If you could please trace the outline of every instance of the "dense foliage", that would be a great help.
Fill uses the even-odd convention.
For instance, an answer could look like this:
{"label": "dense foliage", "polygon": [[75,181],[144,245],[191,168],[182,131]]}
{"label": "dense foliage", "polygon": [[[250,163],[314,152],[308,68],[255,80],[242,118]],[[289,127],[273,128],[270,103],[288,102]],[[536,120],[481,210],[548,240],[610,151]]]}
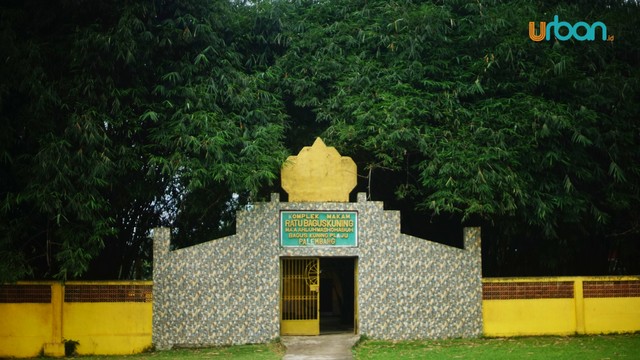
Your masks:
{"label": "dense foliage", "polygon": [[267,89],[268,77],[263,73],[246,66],[249,40],[242,35],[248,32],[240,18],[232,21],[233,6],[227,2],[195,1],[141,1],[127,4],[119,1],[57,1],[44,3],[35,1],[2,6],[2,42],[6,55],[2,70],[2,165],[2,221],[0,225],[3,273],[20,277],[30,273],[37,277],[77,277],[87,272],[92,260],[97,259],[92,273],[109,277],[131,277],[150,256],[149,229],[162,223],[175,225],[182,245],[189,245],[192,233],[228,231],[229,213],[234,201],[232,194],[245,201],[261,187],[273,182],[286,153],[282,142],[285,113],[277,95]]}
{"label": "dense foliage", "polygon": [[[285,36],[291,45],[277,63],[285,72],[284,93],[293,97],[296,105],[312,109],[319,123],[327,124],[325,134],[329,141],[356,158],[372,183],[394,184],[395,199],[405,200],[404,207],[422,209],[426,220],[432,214],[445,214],[459,220],[481,221],[492,240],[485,243],[485,259],[495,270],[506,267],[508,272],[583,272],[606,271],[606,249],[628,257],[625,262],[632,265],[638,253],[638,136],[640,75],[638,65],[637,4],[609,2],[583,4],[515,2],[385,2],[355,1],[339,6],[310,3],[291,17]],[[533,42],[528,38],[528,21],[550,21],[554,13],[570,23],[604,21],[615,38],[614,42]],[[388,200],[389,186],[381,186],[378,195],[373,184],[370,195]]]}
{"label": "dense foliage", "polygon": [[[485,275],[571,274],[639,272],[640,249],[640,44],[638,3],[625,1],[577,2],[538,1],[278,1],[239,2],[192,0],[146,0],[133,2],[60,0],[48,2],[14,1],[0,5],[0,42],[3,52],[0,74],[0,280],[51,277],[133,278],[148,275],[151,252],[149,230],[158,225],[173,226],[176,246],[185,246],[233,232],[234,210],[278,188],[277,178],[282,160],[319,136],[356,161],[361,173],[360,190],[403,211],[403,230],[437,239],[462,224],[483,225]],[[564,21],[604,22],[615,41],[531,41],[528,36],[528,21],[550,21],[555,13]]]}

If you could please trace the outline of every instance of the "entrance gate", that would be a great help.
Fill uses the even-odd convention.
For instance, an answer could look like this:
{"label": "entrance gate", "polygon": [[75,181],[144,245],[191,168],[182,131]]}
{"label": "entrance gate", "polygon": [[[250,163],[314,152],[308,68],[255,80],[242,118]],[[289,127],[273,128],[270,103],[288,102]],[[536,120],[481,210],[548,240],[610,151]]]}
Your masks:
{"label": "entrance gate", "polygon": [[357,301],[357,258],[353,257],[286,257],[281,259],[280,288],[280,323],[281,335],[318,335],[322,333],[337,333],[352,332],[357,333],[358,320]]}
{"label": "entrance gate", "polygon": [[320,258],[283,258],[281,266],[281,335],[319,335],[320,331],[319,300],[320,278]]}

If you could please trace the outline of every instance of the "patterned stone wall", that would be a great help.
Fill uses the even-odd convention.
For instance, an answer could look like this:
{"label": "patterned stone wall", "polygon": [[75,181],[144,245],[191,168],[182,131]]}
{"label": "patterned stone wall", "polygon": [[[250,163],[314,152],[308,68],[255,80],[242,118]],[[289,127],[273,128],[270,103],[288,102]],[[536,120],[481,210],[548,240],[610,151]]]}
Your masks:
{"label": "patterned stone wall", "polygon": [[[480,228],[465,228],[464,249],[450,247],[400,233],[400,214],[396,211],[385,211],[381,202],[366,201],[365,194],[359,194],[357,203],[281,203],[275,193],[270,202],[256,204],[237,214],[237,234],[184,249],[169,251],[170,232],[167,228],[157,229],[154,235],[154,292],[153,343],[159,350],[176,346],[192,346],[255,343],[267,342],[279,336],[280,257],[293,256],[349,256],[358,258],[358,292],[359,332],[373,338],[396,340],[428,338],[473,337],[482,335],[482,297]],[[358,212],[358,247],[282,248],[279,243],[279,214],[280,210],[346,210]]]}

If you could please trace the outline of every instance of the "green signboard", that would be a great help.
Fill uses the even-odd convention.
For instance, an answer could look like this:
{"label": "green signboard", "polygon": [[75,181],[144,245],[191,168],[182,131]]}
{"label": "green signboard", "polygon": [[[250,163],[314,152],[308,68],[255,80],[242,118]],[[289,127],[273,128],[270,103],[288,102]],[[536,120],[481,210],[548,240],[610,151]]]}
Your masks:
{"label": "green signboard", "polygon": [[357,246],[357,212],[353,211],[281,211],[280,216],[280,223],[281,245],[289,247],[292,246],[301,247],[310,246],[314,247],[323,246],[331,247],[336,246]]}

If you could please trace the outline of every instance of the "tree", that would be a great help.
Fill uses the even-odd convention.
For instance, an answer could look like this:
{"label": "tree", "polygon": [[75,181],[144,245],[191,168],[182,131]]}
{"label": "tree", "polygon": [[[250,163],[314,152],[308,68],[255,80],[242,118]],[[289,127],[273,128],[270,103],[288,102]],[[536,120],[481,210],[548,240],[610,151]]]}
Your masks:
{"label": "tree", "polygon": [[[510,275],[627,272],[640,271],[634,257],[640,255],[639,127],[640,53],[638,3],[625,1],[579,2],[469,1],[263,1],[147,0],[134,2],[59,0],[45,3],[10,1],[0,5],[0,42],[3,46],[3,65],[0,69],[0,246],[1,281],[23,278],[137,278],[148,274],[151,258],[150,229],[161,224],[174,227],[174,246],[187,246],[233,232],[235,210],[276,189],[279,169],[288,152],[296,152],[319,135],[355,160],[361,170],[359,189],[403,211],[403,231],[430,236],[465,223],[482,224],[484,229],[485,275]],[[549,21],[556,14],[570,23],[604,21],[615,41],[530,41],[528,21]],[[608,269],[607,252],[619,254],[622,268]]]}
{"label": "tree", "polygon": [[[296,8],[284,32],[290,48],[278,61],[283,94],[292,96],[295,105],[311,109],[329,142],[355,158],[363,171],[369,190],[379,188],[385,193],[370,195],[374,198],[388,198],[388,184],[393,184],[394,196],[429,216],[441,215],[484,224],[492,238],[486,242],[491,274],[606,272],[606,255],[595,255],[602,263],[593,265],[577,258],[596,243],[604,251],[624,243],[638,251],[638,124],[639,104],[635,102],[639,89],[637,36],[633,30],[637,24],[638,4],[626,2],[603,2],[590,5],[518,2],[418,2],[355,1],[344,4],[304,3]],[[553,13],[568,21],[604,21],[616,36],[615,42],[532,42],[527,35],[527,22]],[[513,251],[530,243],[537,262],[526,262]],[[498,253],[510,252],[511,263],[500,262]],[[376,180],[387,185],[376,188]]]}
{"label": "tree", "polygon": [[[240,53],[247,18],[230,16],[235,7],[226,1],[163,1],[121,2],[57,1],[43,7],[37,2],[11,3],[2,7],[2,42],[9,50],[1,90],[4,137],[2,149],[2,252],[4,281],[26,276],[72,278],[86,274],[93,259],[94,277],[132,277],[131,265],[137,259],[150,260],[149,229],[163,223],[177,226],[179,240],[184,244],[194,243],[190,236],[196,230],[228,231],[229,220],[220,221],[222,214],[212,210],[234,206],[232,193],[249,199],[262,185],[273,181],[286,154],[281,142],[285,117],[280,99],[265,88],[268,75],[246,66],[247,53]],[[199,213],[197,219],[184,215]],[[197,197],[207,195],[208,203]]]}

